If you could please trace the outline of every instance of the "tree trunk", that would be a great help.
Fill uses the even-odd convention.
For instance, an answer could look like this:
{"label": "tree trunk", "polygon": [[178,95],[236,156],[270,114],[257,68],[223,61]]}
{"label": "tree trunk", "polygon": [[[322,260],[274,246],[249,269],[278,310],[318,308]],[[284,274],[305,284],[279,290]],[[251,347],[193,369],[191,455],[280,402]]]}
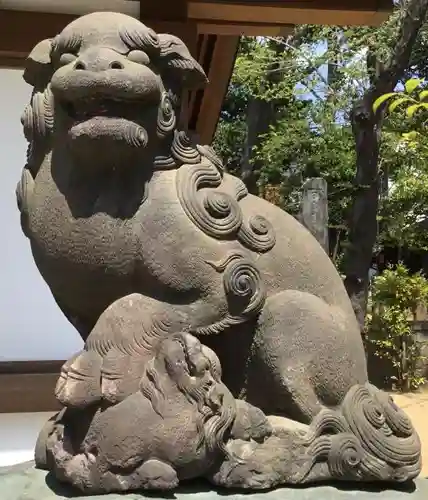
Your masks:
{"label": "tree trunk", "polygon": [[[247,127],[247,134],[243,157],[241,165],[241,177],[250,193],[259,195],[258,182],[261,167],[264,165],[260,162],[254,161],[254,148],[261,144],[261,136],[268,133],[271,125],[275,123],[277,115],[278,104],[275,99],[268,100],[254,97],[249,100],[246,119]],[[310,26],[302,26],[295,29],[293,35],[289,37],[285,44],[281,37],[276,39],[272,37],[266,37],[278,56],[287,51],[299,45],[310,30]],[[280,71],[272,71],[278,66],[278,61],[273,61],[272,65],[268,66],[264,80],[266,84],[279,83],[283,77]]]}
{"label": "tree trunk", "polygon": [[344,258],[345,286],[352,303],[361,328],[363,330],[367,308],[368,286],[368,274],[371,263],[372,255],[378,232],[378,225],[377,220],[380,184],[378,174],[378,166],[382,113],[373,113],[373,103],[380,96],[393,90],[403,75],[408,66],[412,49],[420,28],[425,20],[428,8],[428,0],[409,0],[401,22],[400,31],[393,53],[388,64],[378,70],[377,74],[373,74],[371,85],[361,100],[354,105],[351,119],[357,155],[355,185],[357,190],[353,203],[349,225],[349,244],[346,249]]}
{"label": "tree trunk", "polygon": [[257,164],[253,157],[254,148],[260,145],[262,135],[268,133],[270,125],[274,123],[276,116],[276,110],[273,102],[256,98],[252,98],[249,102],[247,110],[247,136],[244,151],[243,159],[241,167],[241,177],[250,193],[258,196],[258,179],[261,165]]}
{"label": "tree trunk", "polygon": [[[268,100],[254,97],[249,100],[247,111],[247,135],[241,167],[241,177],[250,193],[258,196],[258,180],[262,164],[258,164],[254,159],[254,148],[261,144],[261,136],[269,132],[269,127],[275,123],[277,106],[275,100]],[[267,69],[265,80],[266,84],[277,83],[282,77],[280,72],[275,72],[271,71],[279,63],[275,60]],[[275,52],[278,56],[285,50],[285,46],[278,41],[273,39],[269,41],[273,46]]]}

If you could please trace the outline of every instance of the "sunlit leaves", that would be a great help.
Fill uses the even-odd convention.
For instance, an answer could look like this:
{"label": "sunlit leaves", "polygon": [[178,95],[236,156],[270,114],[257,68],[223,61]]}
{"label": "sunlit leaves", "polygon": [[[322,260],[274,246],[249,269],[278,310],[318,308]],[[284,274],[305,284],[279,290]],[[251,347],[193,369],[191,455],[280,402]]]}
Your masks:
{"label": "sunlit leaves", "polygon": [[420,79],[415,78],[411,78],[405,82],[405,89],[406,93],[410,94],[424,82]]}
{"label": "sunlit leaves", "polygon": [[415,78],[405,81],[404,88],[405,92],[390,92],[382,95],[375,100],[373,104],[373,111],[376,113],[383,104],[389,101],[389,104],[387,108],[390,113],[393,113],[397,108],[403,104],[406,104],[406,114],[408,118],[413,118],[416,112],[428,109],[428,103],[423,101],[428,98],[428,90],[421,90],[418,95],[414,97],[412,95],[416,90],[425,84],[423,80]]}
{"label": "sunlit leaves", "polygon": [[397,93],[393,92],[392,92],[385,94],[376,99],[373,105],[373,111],[376,112],[383,103],[390,99],[394,97],[397,97]]}

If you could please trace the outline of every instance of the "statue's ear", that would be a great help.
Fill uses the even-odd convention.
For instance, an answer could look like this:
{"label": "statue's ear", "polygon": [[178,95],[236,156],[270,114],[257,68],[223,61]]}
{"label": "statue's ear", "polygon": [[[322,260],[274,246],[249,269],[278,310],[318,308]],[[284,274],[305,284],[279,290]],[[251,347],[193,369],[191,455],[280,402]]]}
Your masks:
{"label": "statue's ear", "polygon": [[188,90],[194,90],[202,88],[207,84],[208,80],[206,74],[201,66],[192,56],[183,41],[174,35],[166,34],[159,34],[160,50],[160,70],[167,80],[173,80],[177,83],[181,83],[184,88]]}
{"label": "statue's ear", "polygon": [[26,82],[34,87],[44,87],[49,81],[52,75],[52,70],[51,55],[53,39],[45,39],[37,44],[32,50],[28,56],[26,62],[23,77]]}

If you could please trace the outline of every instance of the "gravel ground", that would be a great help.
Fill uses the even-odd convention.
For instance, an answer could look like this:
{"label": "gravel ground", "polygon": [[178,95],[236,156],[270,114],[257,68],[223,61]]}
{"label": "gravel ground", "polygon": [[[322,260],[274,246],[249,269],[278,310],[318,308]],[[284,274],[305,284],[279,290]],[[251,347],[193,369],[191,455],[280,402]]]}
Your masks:
{"label": "gravel ground", "polygon": [[419,434],[422,444],[423,469],[420,475],[424,478],[428,478],[428,388],[419,392],[410,394],[399,394],[395,393],[391,394],[394,400],[409,416]]}

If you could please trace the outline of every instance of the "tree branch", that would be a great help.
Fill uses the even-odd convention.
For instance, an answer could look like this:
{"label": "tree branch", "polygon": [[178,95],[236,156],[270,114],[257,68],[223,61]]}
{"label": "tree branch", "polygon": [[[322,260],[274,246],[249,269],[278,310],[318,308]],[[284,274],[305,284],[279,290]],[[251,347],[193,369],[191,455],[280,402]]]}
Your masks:
{"label": "tree branch", "polygon": [[409,64],[411,53],[420,29],[426,18],[428,7],[428,0],[409,0],[405,9],[394,51],[389,61],[379,72],[377,77],[368,92],[368,95],[373,101],[382,95],[393,90],[400,79],[401,79]]}

